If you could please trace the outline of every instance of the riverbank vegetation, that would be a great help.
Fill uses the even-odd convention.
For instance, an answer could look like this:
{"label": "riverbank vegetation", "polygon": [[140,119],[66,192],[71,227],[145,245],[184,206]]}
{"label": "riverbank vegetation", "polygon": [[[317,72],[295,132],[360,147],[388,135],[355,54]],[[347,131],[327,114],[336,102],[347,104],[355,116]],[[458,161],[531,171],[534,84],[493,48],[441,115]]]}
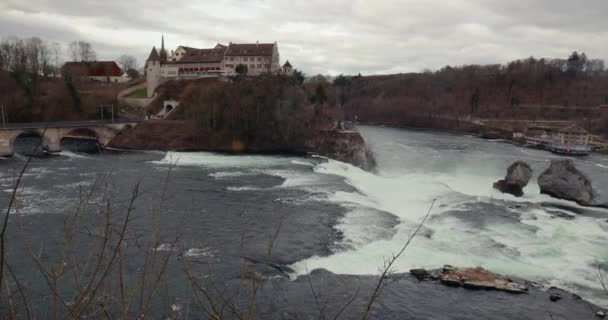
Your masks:
{"label": "riverbank vegetation", "polygon": [[[175,150],[199,149],[206,150],[265,152],[303,152],[307,150],[307,142],[321,131],[334,129],[342,118],[341,112],[323,91],[320,99],[318,90],[304,86],[297,78],[281,76],[266,76],[253,78],[237,77],[224,82],[213,79],[205,79],[190,81],[171,81],[159,88],[159,97],[151,107],[152,113],[160,110],[162,101],[172,99],[180,102],[179,106],[168,116],[166,120],[188,122],[185,126],[174,128],[182,131],[183,140],[173,140],[171,148]],[[129,143],[139,144],[131,139],[118,137],[114,144],[125,146]],[[176,137],[179,135],[165,131],[165,133]],[[162,126],[162,122],[155,122],[154,126]],[[140,129],[150,127],[145,122]],[[154,135],[146,140],[155,140]],[[169,121],[166,127],[171,127]]]}
{"label": "riverbank vegetation", "polygon": [[347,118],[366,122],[466,131],[478,129],[470,121],[474,119],[521,120],[561,120],[574,121],[595,133],[608,134],[608,107],[601,105],[608,105],[608,74],[601,60],[589,59],[583,54],[575,53],[566,59],[542,59],[530,58],[511,62],[504,65],[472,65],[456,67],[448,66],[440,70],[396,75],[338,77],[333,83],[343,105]]}
{"label": "riverbank vegetation", "polygon": [[[37,37],[23,39],[15,38],[4,39],[0,44],[0,105],[4,106],[8,122],[29,122],[79,120],[96,120],[100,118],[100,105],[116,105],[117,94],[128,86],[127,84],[101,83],[72,77],[61,73],[61,67],[63,63],[64,51],[59,43],[49,43]],[[67,54],[72,61],[92,61],[96,59],[96,54],[90,43],[83,41],[74,41],[67,49]],[[134,65],[134,61],[128,61],[129,65]]]}
{"label": "riverbank vegetation", "polygon": [[224,81],[213,79],[170,81],[159,88],[158,97],[150,107],[150,112],[155,113],[162,109],[162,102],[168,100],[179,100],[179,105],[163,120],[146,121],[118,135],[109,145],[114,148],[144,150],[203,151],[216,151],[242,153],[292,153],[299,154],[311,152],[349,163],[367,170],[372,170],[375,162],[359,133],[347,130],[339,125],[343,120],[344,116],[329,82],[324,82],[304,84],[300,72],[290,77],[280,75],[274,76],[249,77],[239,76]]}

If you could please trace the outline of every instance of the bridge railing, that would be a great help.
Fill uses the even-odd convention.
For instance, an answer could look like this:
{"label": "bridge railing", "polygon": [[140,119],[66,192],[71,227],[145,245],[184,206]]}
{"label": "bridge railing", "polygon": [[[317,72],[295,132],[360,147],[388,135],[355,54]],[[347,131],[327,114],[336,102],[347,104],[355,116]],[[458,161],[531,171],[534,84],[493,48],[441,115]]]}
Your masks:
{"label": "bridge railing", "polygon": [[1,126],[0,130],[31,129],[51,128],[70,127],[92,127],[109,125],[116,124],[133,124],[138,123],[138,121],[128,120],[121,120],[123,119],[114,121],[110,120],[101,120],[79,121],[70,121],[48,122],[41,122],[19,123],[6,123]]}

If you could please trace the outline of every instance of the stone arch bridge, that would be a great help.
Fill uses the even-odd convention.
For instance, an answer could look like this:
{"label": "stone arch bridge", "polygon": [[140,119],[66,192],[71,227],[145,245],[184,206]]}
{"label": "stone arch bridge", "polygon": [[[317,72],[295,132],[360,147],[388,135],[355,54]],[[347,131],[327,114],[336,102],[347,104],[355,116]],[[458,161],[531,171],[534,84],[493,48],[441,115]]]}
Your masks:
{"label": "stone arch bridge", "polygon": [[41,123],[13,123],[0,127],[0,157],[9,157],[14,155],[14,142],[17,137],[23,134],[36,134],[41,136],[42,142],[42,148],[48,152],[54,153],[62,151],[61,139],[68,137],[78,137],[91,139],[95,139],[102,145],[107,145],[117,134],[123,130],[136,126],[138,122],[120,122],[98,121],[67,121],[63,122]]}

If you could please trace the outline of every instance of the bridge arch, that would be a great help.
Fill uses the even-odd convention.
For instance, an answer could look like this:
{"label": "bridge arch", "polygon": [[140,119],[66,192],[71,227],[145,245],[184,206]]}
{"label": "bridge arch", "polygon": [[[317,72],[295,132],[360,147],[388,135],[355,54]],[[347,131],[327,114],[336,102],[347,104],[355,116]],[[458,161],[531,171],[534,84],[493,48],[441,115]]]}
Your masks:
{"label": "bridge arch", "polygon": [[74,128],[70,129],[68,128],[61,130],[63,131],[60,137],[60,143],[61,149],[69,149],[73,151],[84,152],[98,152],[100,143],[100,134],[96,128],[90,128],[84,127],[82,128]]}
{"label": "bridge arch", "polygon": [[67,137],[72,136],[78,136],[97,140],[99,145],[108,145],[112,139],[123,130],[137,126],[137,122],[98,123],[90,122],[72,123],[67,122],[61,123],[30,123],[21,125],[17,124],[7,128],[0,128],[0,157],[11,157],[14,153],[14,142],[21,134],[33,133],[42,138],[42,146],[48,153],[59,152],[62,150],[62,140]]}
{"label": "bridge arch", "polygon": [[[16,152],[26,154],[39,154],[48,149],[49,141],[47,136],[41,130],[37,129],[26,129],[22,130],[14,131],[9,139],[9,147],[13,154]],[[36,136],[41,141],[34,142],[22,147],[16,144],[19,139],[30,136],[31,137]]]}
{"label": "bridge arch", "polygon": [[95,128],[76,128],[72,129],[67,129],[63,131],[66,132],[62,135],[61,139],[69,138],[86,139],[95,140],[99,140],[99,134]]}

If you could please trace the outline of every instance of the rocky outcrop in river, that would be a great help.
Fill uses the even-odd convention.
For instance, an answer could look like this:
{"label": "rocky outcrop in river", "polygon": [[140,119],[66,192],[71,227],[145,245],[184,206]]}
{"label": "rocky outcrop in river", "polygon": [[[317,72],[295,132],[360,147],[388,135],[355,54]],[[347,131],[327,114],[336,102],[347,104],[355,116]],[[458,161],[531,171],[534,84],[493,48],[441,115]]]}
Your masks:
{"label": "rocky outcrop in river", "polygon": [[375,168],[376,164],[374,157],[359,132],[353,131],[328,130],[319,132],[314,139],[307,141],[308,149],[323,156],[351,164],[367,171],[371,171]]}
{"label": "rocky outcrop in river", "polygon": [[262,139],[247,143],[237,136],[228,132],[215,132],[204,135],[198,134],[197,123],[192,121],[182,121],[152,120],[143,122],[134,128],[123,131],[109,143],[109,147],[118,149],[135,150],[182,151],[209,151],[239,153],[292,153],[303,154],[309,152],[340,161],[345,162],[369,171],[374,169],[376,163],[372,154],[358,131],[342,130],[321,130],[311,133],[304,146],[281,145]]}
{"label": "rocky outcrop in river", "polygon": [[553,160],[549,168],[538,178],[538,182],[542,194],[546,194],[556,198],[573,201],[586,206],[594,205],[594,194],[592,185],[590,179],[576,168],[572,160]]}
{"label": "rocky outcrop in river", "polygon": [[421,281],[426,280],[430,280],[439,281],[441,284],[452,287],[461,287],[472,290],[493,290],[516,294],[523,294],[528,292],[528,288],[523,284],[517,283],[510,279],[490,272],[480,267],[476,268],[457,268],[450,266],[445,266],[444,268],[435,270],[415,269],[409,272]]}
{"label": "rocky outcrop in river", "polygon": [[523,189],[527,186],[532,176],[533,171],[531,167],[526,163],[522,161],[517,161],[508,168],[507,175],[504,180],[500,180],[494,184],[494,188],[504,193],[512,194],[517,197],[520,197],[524,195]]}

